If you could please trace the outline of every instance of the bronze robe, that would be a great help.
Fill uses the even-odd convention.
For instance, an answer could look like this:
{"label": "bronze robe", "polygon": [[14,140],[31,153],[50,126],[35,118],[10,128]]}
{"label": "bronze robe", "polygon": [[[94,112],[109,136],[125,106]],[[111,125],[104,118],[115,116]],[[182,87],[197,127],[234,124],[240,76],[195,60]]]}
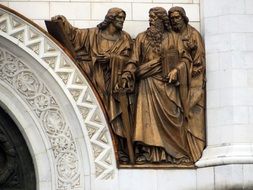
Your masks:
{"label": "bronze robe", "polygon": [[[178,49],[181,58],[177,65],[175,66],[178,71],[178,78],[179,86],[166,82],[162,77],[162,70],[161,55],[153,51],[150,42],[147,38],[146,31],[138,35],[135,42],[131,58],[131,62],[127,67],[126,71],[135,72],[138,91],[134,132],[133,141],[140,142],[145,145],[164,148],[167,153],[173,158],[178,159],[185,158],[189,158],[189,152],[186,140],[186,131],[184,123],[187,113],[184,112],[188,110],[188,92],[189,94],[188,84],[190,75],[191,67],[189,63],[190,57],[186,53],[183,48],[182,42],[175,32],[169,32],[165,33],[161,46],[161,51],[168,49]],[[157,63],[150,64],[150,61],[158,59]]]}
{"label": "bronze robe", "polygon": [[[98,92],[101,98],[106,110],[113,128],[114,132],[118,135],[124,137],[124,133],[122,121],[120,117],[121,113],[120,104],[116,96],[113,92],[115,86],[118,81],[119,74],[120,74],[125,63],[129,56],[132,44],[132,40],[129,34],[121,30],[120,38],[115,41],[105,38],[102,34],[100,29],[96,27],[97,28],[80,29],[73,27],[67,22],[64,23],[64,28],[70,39],[74,47],[77,54],[77,59],[79,63],[91,80],[95,88]],[[103,56],[105,53],[110,55],[109,63],[102,65],[96,61],[99,56]]]}
{"label": "bronze robe", "polygon": [[189,103],[189,112],[187,128],[187,136],[188,142],[190,149],[191,154],[194,161],[195,162],[200,158],[205,145],[205,48],[204,43],[201,36],[199,32],[191,26],[187,24],[187,27],[182,36],[180,36],[182,41],[183,41],[184,47],[191,56],[192,60],[192,69],[190,82]]}

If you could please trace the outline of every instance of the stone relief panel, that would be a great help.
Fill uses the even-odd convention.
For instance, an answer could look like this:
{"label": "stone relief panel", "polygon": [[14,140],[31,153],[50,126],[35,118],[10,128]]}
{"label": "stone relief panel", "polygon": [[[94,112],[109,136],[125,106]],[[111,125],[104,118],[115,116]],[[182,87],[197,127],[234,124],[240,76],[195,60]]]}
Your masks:
{"label": "stone relief panel", "polygon": [[37,117],[43,127],[46,134],[50,141],[55,158],[57,166],[58,178],[58,189],[63,189],[70,184],[73,187],[78,187],[80,178],[79,163],[78,158],[76,154],[76,146],[71,133],[69,127],[66,123],[65,119],[58,105],[51,94],[48,89],[38,78],[32,70],[25,65],[21,60],[11,53],[4,49],[0,48],[1,61],[0,66],[0,79],[5,82],[13,88],[19,96],[23,98]]}
{"label": "stone relief panel", "polygon": [[[82,119],[82,121],[89,138],[86,142],[91,149],[89,153],[92,158],[90,162],[95,170],[95,175],[96,179],[113,179],[115,172],[115,163],[109,131],[95,97],[92,91],[84,78],[79,72],[72,61],[69,60],[67,56],[62,53],[52,41],[36,28],[27,22],[0,7],[0,35],[10,40],[18,45],[41,63],[44,67],[48,67],[48,71],[55,77],[62,88],[68,89],[69,94],[67,96],[71,95],[72,101],[78,109],[77,113]],[[79,168],[79,162],[75,143],[69,127],[64,119],[64,117],[56,101],[57,98],[53,97],[44,83],[40,81],[37,75],[30,70],[28,66],[9,52],[1,48],[0,57],[0,77],[14,89],[29,105],[31,109],[41,122],[45,132],[50,140],[57,165],[58,178],[57,184],[60,189],[64,189],[66,185],[76,187],[78,186],[80,173]]]}

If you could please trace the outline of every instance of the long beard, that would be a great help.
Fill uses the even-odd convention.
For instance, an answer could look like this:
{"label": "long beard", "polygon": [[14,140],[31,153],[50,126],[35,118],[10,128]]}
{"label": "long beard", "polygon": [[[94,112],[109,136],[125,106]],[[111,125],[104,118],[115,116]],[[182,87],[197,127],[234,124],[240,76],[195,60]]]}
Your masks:
{"label": "long beard", "polygon": [[180,32],[182,28],[182,24],[178,23],[174,24],[172,26],[173,31],[178,32]]}
{"label": "long beard", "polygon": [[163,37],[164,29],[163,25],[156,24],[155,26],[153,25],[152,25],[148,28],[146,32],[147,36],[147,37],[149,40],[151,44],[151,46],[153,49],[153,51],[159,54],[161,50],[161,44]]}

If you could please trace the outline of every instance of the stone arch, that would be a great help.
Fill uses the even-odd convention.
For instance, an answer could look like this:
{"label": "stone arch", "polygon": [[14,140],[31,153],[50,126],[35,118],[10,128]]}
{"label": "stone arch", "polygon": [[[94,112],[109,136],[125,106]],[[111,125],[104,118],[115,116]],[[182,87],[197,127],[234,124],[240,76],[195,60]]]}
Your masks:
{"label": "stone arch", "polygon": [[17,189],[24,190],[32,190],[36,189],[35,171],[31,155],[29,151],[25,141],[23,137],[15,124],[8,114],[0,107],[0,169],[0,189],[8,189],[13,190]]}
{"label": "stone arch", "polygon": [[86,79],[80,72],[72,60],[68,56],[44,31],[27,19],[15,12],[1,5],[0,6],[0,99],[0,104],[13,119],[24,137],[31,153],[35,166],[37,182],[37,189],[92,189],[96,188],[96,184],[102,181],[104,185],[114,183],[117,177],[116,162],[110,132],[101,108],[95,94]]}

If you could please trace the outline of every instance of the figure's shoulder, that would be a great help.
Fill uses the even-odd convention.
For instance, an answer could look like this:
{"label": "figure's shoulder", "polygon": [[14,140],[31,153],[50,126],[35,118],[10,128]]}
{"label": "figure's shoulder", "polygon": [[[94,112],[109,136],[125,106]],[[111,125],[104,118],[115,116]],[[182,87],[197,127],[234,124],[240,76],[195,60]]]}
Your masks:
{"label": "figure's shoulder", "polygon": [[139,36],[142,37],[140,36],[145,36],[146,35],[146,31],[144,31],[140,33],[136,36],[138,37]]}
{"label": "figure's shoulder", "polygon": [[122,33],[125,38],[129,39],[133,40],[132,39],[129,33],[123,30],[122,29]]}
{"label": "figure's shoulder", "polygon": [[145,38],[146,34],[146,31],[144,31],[140,33],[136,36],[137,37],[134,39],[138,40],[136,39],[141,39]]}
{"label": "figure's shoulder", "polygon": [[188,27],[188,33],[194,41],[196,41],[200,43],[204,44],[204,40],[202,36],[198,30],[190,25],[186,26]]}
{"label": "figure's shoulder", "polygon": [[97,27],[91,27],[93,28],[89,28],[87,29],[91,32],[96,32],[96,34],[99,30],[99,28]]}
{"label": "figure's shoulder", "polygon": [[201,36],[200,32],[195,28],[192,26],[188,24],[188,26],[187,27],[189,32],[195,35]]}

